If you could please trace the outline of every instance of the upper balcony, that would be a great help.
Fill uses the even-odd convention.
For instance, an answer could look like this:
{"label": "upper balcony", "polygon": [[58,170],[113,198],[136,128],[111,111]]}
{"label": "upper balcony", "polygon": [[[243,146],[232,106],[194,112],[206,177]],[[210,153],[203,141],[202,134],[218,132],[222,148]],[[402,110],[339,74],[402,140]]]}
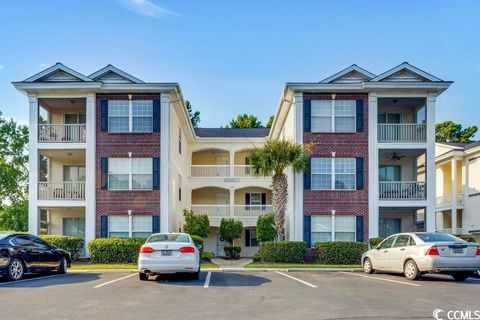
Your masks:
{"label": "upper balcony", "polygon": [[378,101],[378,113],[377,117],[378,125],[378,143],[425,143],[427,134],[426,121],[426,102],[424,98],[380,98]]}
{"label": "upper balcony", "polygon": [[39,143],[86,143],[86,100],[83,98],[43,98],[39,99],[38,140]]}

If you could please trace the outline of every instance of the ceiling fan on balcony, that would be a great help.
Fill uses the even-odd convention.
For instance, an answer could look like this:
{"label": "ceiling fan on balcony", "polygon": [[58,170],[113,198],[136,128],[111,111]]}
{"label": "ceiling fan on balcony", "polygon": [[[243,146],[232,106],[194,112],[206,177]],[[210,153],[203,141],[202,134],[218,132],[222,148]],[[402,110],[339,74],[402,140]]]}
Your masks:
{"label": "ceiling fan on balcony", "polygon": [[386,157],[389,161],[398,161],[404,158],[406,156],[404,155],[400,155],[395,152],[391,155],[392,156]]}

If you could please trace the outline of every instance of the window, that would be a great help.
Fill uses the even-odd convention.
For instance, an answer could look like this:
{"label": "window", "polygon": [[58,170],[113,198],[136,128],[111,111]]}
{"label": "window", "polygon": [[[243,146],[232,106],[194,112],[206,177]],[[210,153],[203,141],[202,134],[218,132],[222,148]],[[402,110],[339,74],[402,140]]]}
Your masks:
{"label": "window", "polygon": [[399,235],[397,238],[396,243],[395,241],[394,247],[401,247],[408,246],[409,244],[410,237],[407,235]]}
{"label": "window", "polygon": [[178,175],[178,201],[182,202],[182,182],[181,175]]}
{"label": "window", "polygon": [[133,216],[124,215],[120,216],[110,216],[108,220],[109,224],[109,237],[147,237],[151,235],[152,231],[152,216],[144,216],[138,215]]}
{"label": "window", "polygon": [[148,243],[155,242],[173,242],[186,243],[190,243],[190,237],[184,234],[155,234],[157,235],[153,235],[149,238],[147,240]]}
{"label": "window", "polygon": [[323,216],[311,216],[311,243],[319,242],[340,241],[356,241],[356,216],[343,216],[325,215]]}
{"label": "window", "polygon": [[351,190],[355,189],[356,179],[356,162],[355,158],[311,158],[311,190]]}
{"label": "window", "polygon": [[393,244],[395,239],[396,239],[396,236],[392,236],[386,239],[379,245],[379,249],[390,248],[391,248]]}
{"label": "window", "polygon": [[64,171],[64,174],[63,181],[73,181],[71,182],[85,181],[86,179],[85,180],[86,175],[85,166],[65,166],[63,167]]}
{"label": "window", "polygon": [[401,123],[401,114],[399,113],[379,113],[377,117],[379,125],[380,124],[397,124]]}
{"label": "window", "polygon": [[311,100],[311,128],[312,132],[355,132],[356,128],[356,100]]}
{"label": "window", "polygon": [[401,179],[401,166],[399,165],[381,165],[379,168],[379,181],[400,181]]}
{"label": "window", "polygon": [[129,237],[129,216],[110,216],[108,220],[109,227],[108,228],[109,233],[109,237]]}
{"label": "window", "polygon": [[108,118],[109,123],[108,126],[109,132],[153,132],[153,100],[108,100]]}
{"label": "window", "polygon": [[153,162],[152,158],[108,158],[109,166],[109,177],[108,182],[109,190],[151,190],[153,187]]}
{"label": "window", "polygon": [[260,205],[262,204],[261,197],[261,193],[250,193],[250,205]]}
{"label": "window", "polygon": [[245,242],[247,247],[251,247],[258,246],[258,242],[256,236],[256,229],[254,228],[247,228],[249,229],[245,229],[245,235],[247,238]]}
{"label": "window", "polygon": [[151,235],[152,231],[152,216],[132,216],[132,237],[143,237],[145,238]]}
{"label": "window", "polygon": [[179,153],[181,156],[182,152],[182,131],[180,127],[179,128],[179,132],[178,143]]}
{"label": "window", "polygon": [[448,234],[434,233],[419,233],[421,234],[417,234],[417,235],[422,241],[427,243],[432,242],[456,242],[460,241],[464,241],[454,236]]}

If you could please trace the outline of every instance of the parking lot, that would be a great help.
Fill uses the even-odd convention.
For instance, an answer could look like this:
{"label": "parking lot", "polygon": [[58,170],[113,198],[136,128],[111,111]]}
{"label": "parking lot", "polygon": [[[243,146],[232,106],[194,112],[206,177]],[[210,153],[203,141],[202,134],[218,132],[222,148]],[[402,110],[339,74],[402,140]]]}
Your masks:
{"label": "parking lot", "polygon": [[200,319],[384,319],[432,319],[433,309],[452,310],[479,310],[480,278],[457,283],[447,276],[427,276],[416,282],[407,281],[401,276],[381,274],[367,275],[362,273],[340,272],[288,272],[284,271],[246,272],[204,271],[199,280],[189,280],[177,275],[150,278],[149,282],[139,281],[137,273],[128,272],[71,272],[65,275],[28,276],[26,280],[11,283],[0,278],[1,319]]}

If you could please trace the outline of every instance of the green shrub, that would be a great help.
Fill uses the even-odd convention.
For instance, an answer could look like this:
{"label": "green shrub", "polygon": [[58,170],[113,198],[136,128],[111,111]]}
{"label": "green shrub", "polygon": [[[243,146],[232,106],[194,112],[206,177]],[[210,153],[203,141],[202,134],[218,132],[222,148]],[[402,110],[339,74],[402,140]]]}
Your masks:
{"label": "green shrub", "polygon": [[135,263],[138,259],[139,248],[145,243],[146,239],[144,238],[98,238],[88,242],[88,250],[91,258],[91,262],[96,263]]}
{"label": "green shrub", "polygon": [[253,255],[252,260],[254,262],[260,262],[262,261],[260,253],[258,251]]}
{"label": "green shrub", "polygon": [[190,234],[191,236],[195,235],[203,238],[207,238],[209,234],[210,229],[209,220],[207,215],[194,215],[192,211],[184,209],[183,213],[185,222],[183,226],[184,232]]}
{"label": "green shrub", "polygon": [[472,243],[476,243],[477,241],[472,237],[468,235],[453,235],[465,241]]}
{"label": "green shrub", "polygon": [[260,215],[257,220],[256,229],[256,236],[258,241],[261,242],[270,241],[274,241],[277,235],[277,232],[275,228],[275,217],[273,213],[269,213],[269,214]]}
{"label": "green shrub", "polygon": [[384,239],[385,238],[370,238],[368,242],[370,247],[371,248],[380,244]]}
{"label": "green shrub", "polygon": [[230,244],[230,246],[233,246],[233,242],[241,236],[243,228],[243,225],[241,221],[236,221],[233,219],[222,218],[220,225],[219,231],[221,238],[222,238]]}
{"label": "green shrub", "polygon": [[256,255],[259,256],[254,258],[259,260],[257,261],[268,262],[295,263],[304,263],[304,258],[306,250],[308,246],[307,243],[299,241],[283,241],[281,242],[264,242],[260,243],[260,247]]}
{"label": "green shrub", "polygon": [[213,253],[211,252],[202,252],[201,256],[201,260],[204,261],[208,261],[208,262],[212,260],[213,256]]}
{"label": "green shrub", "polygon": [[63,249],[69,252],[71,257],[72,261],[78,260],[79,256],[83,253],[84,242],[83,238],[58,235],[41,235],[40,238],[53,245],[61,249]]}
{"label": "green shrub", "polygon": [[361,256],[364,252],[368,250],[367,244],[363,242],[318,242],[320,243],[315,243],[315,247],[318,253],[319,263],[324,264],[356,264],[360,263]]}
{"label": "green shrub", "polygon": [[224,249],[225,255],[227,259],[239,259],[240,257],[241,247],[239,246],[225,246]]}
{"label": "green shrub", "polygon": [[204,238],[201,237],[196,235],[191,235],[192,239],[194,242],[196,246],[200,251],[200,254],[202,254],[204,246]]}

